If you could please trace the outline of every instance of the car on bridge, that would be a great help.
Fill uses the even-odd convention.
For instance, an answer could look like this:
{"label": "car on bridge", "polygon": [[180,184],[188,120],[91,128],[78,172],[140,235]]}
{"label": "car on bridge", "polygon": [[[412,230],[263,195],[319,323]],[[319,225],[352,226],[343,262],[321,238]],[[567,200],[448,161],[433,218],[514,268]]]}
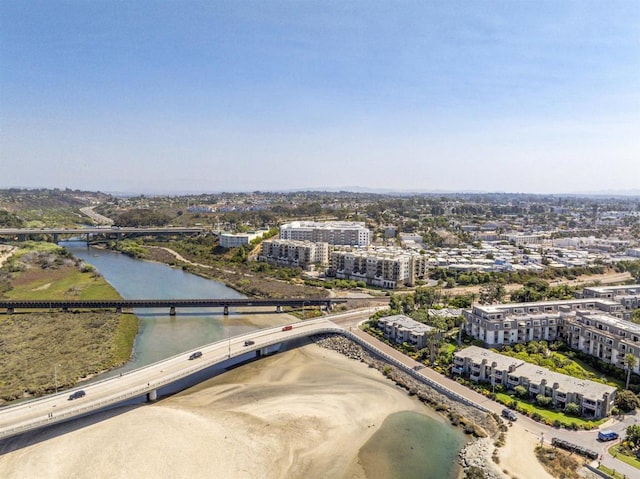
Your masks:
{"label": "car on bridge", "polygon": [[200,351],[198,351],[191,354],[188,359],[191,360],[197,359],[198,358],[202,356],[202,352]]}
{"label": "car on bridge", "polygon": [[244,346],[250,346],[255,344],[255,341],[251,340],[247,340],[244,342]]}
{"label": "car on bridge", "polygon": [[81,398],[85,396],[86,394],[84,390],[80,390],[73,392],[68,398],[68,400],[72,400]]}

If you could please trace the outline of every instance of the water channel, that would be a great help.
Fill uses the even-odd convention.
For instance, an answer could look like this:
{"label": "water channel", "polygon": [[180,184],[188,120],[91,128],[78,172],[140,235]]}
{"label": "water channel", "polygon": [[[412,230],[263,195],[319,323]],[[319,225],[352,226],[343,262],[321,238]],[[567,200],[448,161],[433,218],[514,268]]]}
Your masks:
{"label": "water channel", "polygon": [[[460,432],[426,415],[405,412],[392,415],[385,421],[376,434],[361,450],[360,460],[369,479],[388,478],[443,479],[457,477],[456,457],[465,440]],[[228,317],[223,316],[221,308],[181,309],[175,317],[170,317],[166,309],[143,309],[134,311],[140,320],[140,330],[134,346],[134,358],[128,364],[101,377],[109,376],[140,367],[170,356],[219,340],[254,330],[259,327],[247,316],[232,310]],[[136,260],[121,254],[102,249],[88,248],[85,243],[63,241],[62,245],[75,256],[94,266],[115,289],[126,299],[169,298],[239,298],[244,296],[222,284],[161,264]],[[273,324],[281,324],[283,320],[274,313]]]}

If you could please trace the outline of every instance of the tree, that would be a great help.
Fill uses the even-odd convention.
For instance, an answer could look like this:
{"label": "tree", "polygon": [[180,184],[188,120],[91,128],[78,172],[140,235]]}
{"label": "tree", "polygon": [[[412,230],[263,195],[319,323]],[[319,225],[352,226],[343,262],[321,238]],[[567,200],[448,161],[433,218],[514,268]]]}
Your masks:
{"label": "tree", "polygon": [[627,376],[625,389],[629,389],[630,377],[632,369],[634,368],[638,361],[636,357],[632,354],[629,353],[625,355],[624,360],[625,367],[627,368]]}
{"label": "tree", "polygon": [[624,412],[629,412],[633,411],[640,406],[640,398],[630,390],[622,390],[617,393],[615,401],[615,404],[618,409]]}
{"label": "tree", "polygon": [[514,387],[514,391],[517,397],[524,398],[527,396],[527,390],[524,386],[520,385],[518,385]]}
{"label": "tree", "polygon": [[495,302],[501,302],[506,293],[506,290],[503,284],[497,283],[488,283],[480,288],[479,301],[482,304],[491,304]]}
{"label": "tree", "polygon": [[570,402],[566,404],[564,412],[569,415],[578,416],[580,411],[580,407],[577,403]]}

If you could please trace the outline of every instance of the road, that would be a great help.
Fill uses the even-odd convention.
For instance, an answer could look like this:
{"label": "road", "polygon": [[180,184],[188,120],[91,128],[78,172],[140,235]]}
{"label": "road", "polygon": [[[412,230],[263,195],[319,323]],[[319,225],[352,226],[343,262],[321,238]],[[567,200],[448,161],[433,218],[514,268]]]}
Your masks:
{"label": "road", "polygon": [[[32,400],[0,409],[0,439],[18,434],[29,430],[64,421],[109,407],[130,399],[154,392],[159,388],[232,358],[289,340],[314,334],[340,331],[339,327],[324,318],[321,318],[293,324],[290,330],[284,331],[282,326],[262,330],[210,344],[201,348],[202,356],[194,360],[187,359],[193,351],[188,351],[173,357],[121,375],[74,389]],[[73,400],[68,399],[71,393],[81,389],[87,393],[84,397]],[[244,345],[247,339],[256,342],[248,347]]]}

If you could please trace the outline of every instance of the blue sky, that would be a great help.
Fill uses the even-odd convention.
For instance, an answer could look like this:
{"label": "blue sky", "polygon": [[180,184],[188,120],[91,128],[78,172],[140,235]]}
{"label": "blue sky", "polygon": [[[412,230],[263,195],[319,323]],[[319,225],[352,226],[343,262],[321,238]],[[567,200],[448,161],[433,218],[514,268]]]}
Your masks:
{"label": "blue sky", "polygon": [[640,189],[640,3],[636,1],[233,1],[56,1],[1,0],[0,5],[0,187],[54,187],[126,192],[239,191],[354,186],[408,191],[465,190],[549,193]]}

